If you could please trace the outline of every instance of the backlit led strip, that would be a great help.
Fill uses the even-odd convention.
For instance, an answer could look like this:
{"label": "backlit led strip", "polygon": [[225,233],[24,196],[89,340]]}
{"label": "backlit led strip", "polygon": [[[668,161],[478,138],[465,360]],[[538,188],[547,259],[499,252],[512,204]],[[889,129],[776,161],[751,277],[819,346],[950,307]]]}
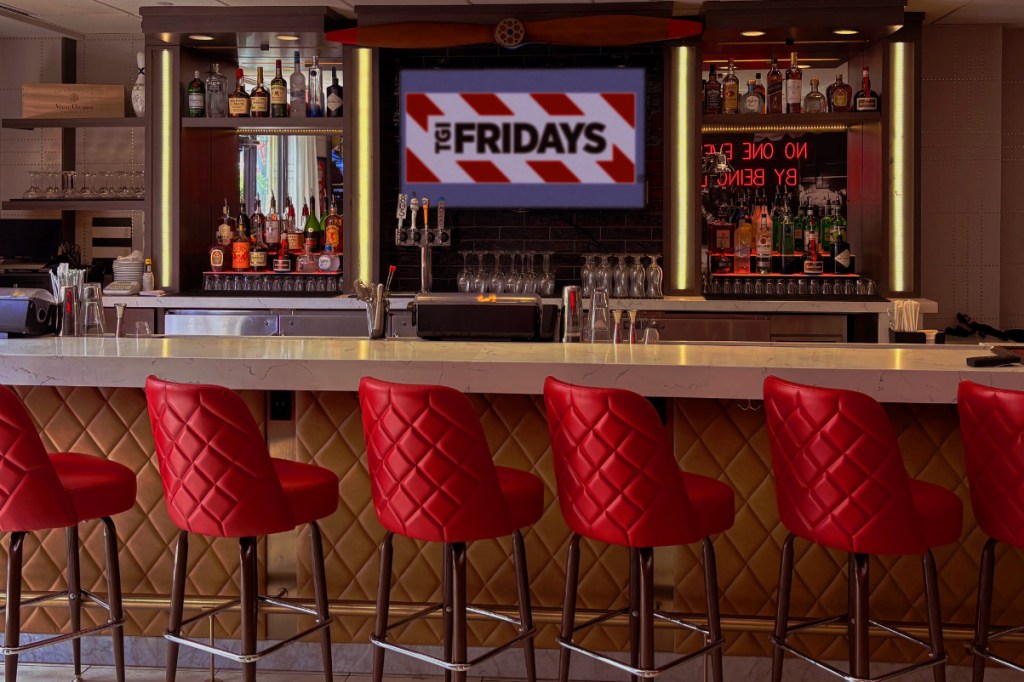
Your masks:
{"label": "backlit led strip", "polygon": [[171,63],[171,50],[163,49],[159,53],[160,73],[160,119],[158,149],[160,175],[159,180],[158,215],[150,217],[155,220],[159,235],[160,253],[157,274],[160,288],[167,289],[171,288],[172,264],[172,227],[171,223],[172,177],[172,139],[173,85],[171,81],[172,68]]}
{"label": "backlit led strip", "polygon": [[741,125],[716,125],[712,124],[702,125],[701,129],[703,133],[732,133],[765,132],[843,132],[848,130],[850,126],[846,124],[835,123],[831,124],[807,124],[793,123],[795,124]]}
{"label": "backlit led strip", "polygon": [[372,145],[373,133],[372,119],[373,111],[372,95],[373,91],[372,74],[372,49],[356,47],[352,53],[355,62],[356,84],[357,135],[355,144],[357,169],[356,186],[356,232],[359,243],[357,250],[358,256],[357,271],[349,277],[349,282],[360,278],[369,281],[372,277],[370,260],[373,243],[373,226],[371,220],[372,179],[373,173]]}
{"label": "backlit led strip", "polygon": [[914,170],[913,127],[914,109],[913,92],[908,85],[913,83],[915,77],[913,65],[913,44],[895,41],[891,44],[890,59],[890,72],[887,79],[889,91],[886,101],[891,110],[890,140],[891,162],[889,182],[890,270],[890,290],[894,292],[904,292],[913,290],[914,275],[913,266],[914,240]]}
{"label": "backlit led strip", "polygon": [[690,125],[693,114],[692,108],[698,97],[690,73],[696,62],[695,48],[690,46],[672,46],[671,51],[672,76],[676,85],[669,90],[671,99],[669,106],[673,145],[670,155],[674,185],[672,189],[674,199],[670,204],[669,228],[673,230],[672,270],[669,274],[672,289],[685,290],[693,287],[692,272],[693,257],[691,246],[697,227],[691,224],[693,216],[692,195],[693,185],[698,179],[693,177],[696,160],[697,147],[694,126]]}
{"label": "backlit led strip", "polygon": [[255,127],[253,128],[238,128],[237,133],[241,134],[266,135],[342,135],[344,132],[342,128],[333,129],[315,128],[277,128]]}

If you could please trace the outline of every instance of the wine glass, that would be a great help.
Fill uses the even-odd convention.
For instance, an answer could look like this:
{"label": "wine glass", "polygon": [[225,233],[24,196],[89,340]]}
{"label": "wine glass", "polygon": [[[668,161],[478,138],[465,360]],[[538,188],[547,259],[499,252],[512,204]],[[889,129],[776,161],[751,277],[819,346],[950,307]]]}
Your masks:
{"label": "wine glass", "polygon": [[82,173],[82,183],[79,192],[82,199],[93,199],[95,196],[95,192],[93,187],[95,175],[95,172],[87,171]]}
{"label": "wine glass", "polygon": [[526,253],[526,263],[524,266],[523,289],[523,293],[536,293],[537,285],[537,274],[534,269],[535,257],[535,252],[531,251]]}
{"label": "wine glass", "polygon": [[54,171],[46,171],[46,187],[43,193],[43,197],[46,199],[59,199],[61,195],[61,190],[60,186],[61,182],[61,175],[60,171]]}
{"label": "wine glass", "polygon": [[643,298],[645,293],[645,270],[641,256],[635,255],[631,257],[633,262],[630,271],[630,296],[633,298]]}
{"label": "wine glass", "polygon": [[472,283],[473,274],[468,263],[469,252],[462,252],[463,262],[463,269],[457,273],[457,287],[459,292],[466,293],[470,292]]}
{"label": "wine glass", "polygon": [[30,185],[29,189],[23,193],[23,199],[38,199],[42,192],[40,185],[40,178],[43,172],[39,171],[31,171],[27,174],[29,175]]}
{"label": "wine glass", "polygon": [[505,288],[505,276],[501,269],[500,258],[502,252],[494,252],[494,268],[491,272],[489,286],[491,292],[498,294],[503,293]]}
{"label": "wine glass", "polygon": [[584,264],[581,270],[582,292],[584,297],[591,297],[594,287],[594,260],[595,256],[592,254],[584,254]]}
{"label": "wine glass", "polygon": [[483,260],[484,256],[483,252],[473,252],[477,255],[478,265],[477,269],[474,273],[472,283],[472,291],[476,293],[486,293],[487,289],[488,279],[484,270]]}
{"label": "wine glass", "polygon": [[646,275],[647,283],[646,293],[648,298],[654,298],[659,299],[663,297],[662,288],[662,281],[663,273],[661,268],[657,263],[657,257],[652,257],[651,262],[647,269]]}
{"label": "wine glass", "polygon": [[614,278],[607,253],[600,256],[600,263],[597,269],[597,274],[595,284],[595,288],[604,288],[606,292],[612,292],[614,285]]}
{"label": "wine glass", "polygon": [[521,276],[517,270],[516,263],[516,259],[521,257],[519,253],[511,252],[511,258],[510,271],[506,280],[505,287],[505,291],[512,293],[516,292],[516,287]]}
{"label": "wine glass", "polygon": [[555,287],[555,275],[550,266],[550,258],[553,252],[543,252],[543,271],[540,283],[540,294],[545,297],[549,297],[554,295]]}
{"label": "wine glass", "polygon": [[613,271],[614,284],[613,291],[614,298],[625,298],[629,297],[630,289],[630,276],[629,271],[626,265],[626,259],[625,255],[616,255],[616,264]]}

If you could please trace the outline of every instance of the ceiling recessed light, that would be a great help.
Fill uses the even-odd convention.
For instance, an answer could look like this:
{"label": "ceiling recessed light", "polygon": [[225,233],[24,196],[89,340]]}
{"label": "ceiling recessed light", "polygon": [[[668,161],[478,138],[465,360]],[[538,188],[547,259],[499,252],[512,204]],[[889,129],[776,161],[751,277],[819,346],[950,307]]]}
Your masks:
{"label": "ceiling recessed light", "polygon": [[744,31],[740,34],[745,37],[759,37],[765,35],[765,31],[753,30],[748,31]]}
{"label": "ceiling recessed light", "polygon": [[198,41],[213,41],[214,37],[207,35],[197,34],[193,34],[188,36],[190,39]]}
{"label": "ceiling recessed light", "polygon": [[837,35],[855,35],[859,33],[859,30],[849,29],[837,29],[832,32]]}
{"label": "ceiling recessed light", "polygon": [[297,41],[300,39],[299,36],[291,35],[277,35],[276,38],[283,41]]}

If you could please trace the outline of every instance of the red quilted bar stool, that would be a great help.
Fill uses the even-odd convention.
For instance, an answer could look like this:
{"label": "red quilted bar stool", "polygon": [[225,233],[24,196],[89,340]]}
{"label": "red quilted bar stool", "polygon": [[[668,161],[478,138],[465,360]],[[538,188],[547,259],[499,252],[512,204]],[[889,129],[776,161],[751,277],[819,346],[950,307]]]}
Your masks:
{"label": "red quilted bar stool", "polygon": [[967,476],[972,504],[979,527],[989,538],[985,544],[981,557],[975,640],[972,649],[974,656],[974,682],[983,682],[986,659],[1024,673],[1024,666],[992,653],[989,648],[990,642],[1024,629],[1021,625],[991,634],[991,610],[993,593],[996,543],[1000,542],[1019,549],[1024,547],[1024,392],[993,388],[966,381],[959,384],[958,402]]}
{"label": "red quilted bar stool", "polygon": [[[129,510],[135,503],[137,485],[134,472],[123,465],[96,457],[72,453],[47,454],[30,416],[16,394],[7,387],[0,387],[0,531],[9,533],[6,593],[4,643],[0,651],[4,657],[5,682],[14,682],[17,678],[19,654],[32,649],[71,640],[75,678],[81,674],[80,637],[106,629],[111,629],[116,675],[118,682],[125,680],[123,617],[116,531],[112,516]],[[67,590],[51,592],[26,600],[21,599],[23,558],[25,539],[32,531],[65,528],[67,541]],[[104,528],[108,593],[106,602],[80,586],[78,523],[100,519]],[[71,632],[20,645],[21,608],[38,605],[57,598],[68,598]],[[105,623],[82,629],[80,623],[83,597],[104,608],[109,615]]]}
{"label": "red quilted bar stool", "polygon": [[[893,679],[930,667],[937,682],[945,680],[945,664],[937,574],[931,548],[956,542],[962,530],[962,503],[954,493],[935,485],[910,478],[902,460],[895,433],[881,404],[858,392],[802,385],[769,376],[764,383],[764,402],[771,449],[779,516],[789,533],[782,549],[777,610],[773,638],[773,682],[781,682],[784,653],[788,651],[845,680]],[[848,614],[789,626],[789,612],[796,536],[849,554]],[[922,555],[930,643],[869,618],[869,559],[869,555]],[[848,674],[788,645],[788,635],[827,623],[846,623],[850,641]],[[928,659],[876,678],[870,678],[869,632],[871,625],[916,643],[930,651]]]}
{"label": "red quilted bar stool", "polygon": [[[559,503],[563,517],[573,533],[569,546],[561,632],[559,681],[567,681],[571,652],[580,653],[625,671],[635,678],[650,678],[700,655],[708,656],[713,682],[722,681],[722,646],[715,553],[710,537],[731,527],[735,518],[733,490],[717,480],[681,471],[673,454],[671,442],[655,408],[642,396],[625,390],[576,386],[548,377],[544,388],[545,408],[553,452]],[[684,621],[676,615],[654,611],[653,548],[694,543],[702,541],[708,622],[706,627]],[[628,606],[577,625],[575,617],[581,537],[629,548]],[[629,665],[575,644],[574,637],[580,630],[628,613],[631,641]],[[656,618],[703,634],[705,642],[702,647],[656,668],[654,658],[654,622]]]}
{"label": "red quilted bar stool", "polygon": [[[148,409],[156,447],[166,507],[173,523],[180,529],[176,546],[168,633],[167,682],[175,681],[179,644],[241,662],[245,682],[255,681],[257,660],[315,632],[320,632],[324,679],[332,681],[330,623],[321,534],[316,522],[337,510],[339,478],[331,471],[317,466],[270,458],[263,436],[243,400],[235,393],[220,386],[174,383],[149,376],[146,385]],[[183,621],[189,533],[218,538],[239,538],[241,578],[240,597]],[[287,600],[258,595],[257,537],[293,530],[304,523],[309,525],[315,610]],[[182,627],[238,605],[241,611],[241,655],[181,637]],[[315,625],[289,638],[257,652],[257,625],[259,603],[270,604],[315,617]]]}
{"label": "red quilted bar stool", "polygon": [[[387,531],[382,543],[375,630],[370,640],[374,646],[373,680],[382,681],[385,650],[402,653],[445,669],[445,679],[465,680],[468,669],[521,642],[524,648],[527,681],[535,682],[534,637],[525,548],[521,528],[535,523],[543,513],[543,483],[536,475],[510,468],[495,466],[475,409],[465,395],[449,387],[390,383],[366,377],[360,381],[359,395],[374,505],[378,519]],[[443,543],[443,601],[398,622],[388,624],[392,573],[392,543],[395,533],[416,540]],[[518,620],[467,604],[466,581],[467,544],[473,541],[508,536],[513,536],[513,556],[520,616]],[[442,659],[390,642],[387,632],[442,609],[444,634]],[[518,636],[470,661],[467,657],[467,611],[515,624]]]}

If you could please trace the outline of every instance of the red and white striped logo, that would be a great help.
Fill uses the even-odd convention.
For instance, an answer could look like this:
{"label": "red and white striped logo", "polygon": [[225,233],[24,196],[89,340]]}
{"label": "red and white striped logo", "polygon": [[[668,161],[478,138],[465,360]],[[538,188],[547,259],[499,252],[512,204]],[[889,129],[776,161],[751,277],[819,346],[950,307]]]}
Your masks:
{"label": "red and white striped logo", "polygon": [[636,92],[581,92],[563,93],[541,92],[405,92],[403,107],[405,138],[405,183],[631,185],[637,182],[638,137]]}

